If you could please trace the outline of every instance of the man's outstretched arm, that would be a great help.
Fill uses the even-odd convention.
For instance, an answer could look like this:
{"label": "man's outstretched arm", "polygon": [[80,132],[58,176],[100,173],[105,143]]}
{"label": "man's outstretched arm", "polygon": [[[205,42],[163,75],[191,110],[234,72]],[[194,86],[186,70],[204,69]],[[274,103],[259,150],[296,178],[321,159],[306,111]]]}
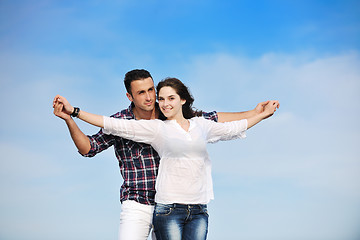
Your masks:
{"label": "man's outstretched arm", "polygon": [[88,153],[90,151],[91,147],[89,138],[81,131],[76,123],[72,118],[70,115],[73,111],[74,110],[72,106],[62,97],[58,95],[54,98],[53,105],[54,111],[54,115],[64,120],[67,125],[69,132],[74,143],[80,153],[84,155]]}

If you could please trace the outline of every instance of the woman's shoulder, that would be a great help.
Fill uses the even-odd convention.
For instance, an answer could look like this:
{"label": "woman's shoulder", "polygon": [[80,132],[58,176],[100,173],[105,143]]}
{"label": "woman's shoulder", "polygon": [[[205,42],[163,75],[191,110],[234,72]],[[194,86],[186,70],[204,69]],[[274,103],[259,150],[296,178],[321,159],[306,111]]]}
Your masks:
{"label": "woman's shoulder", "polygon": [[134,121],[147,122],[158,122],[156,123],[165,122],[163,120],[157,119],[141,119],[137,120],[133,119]]}
{"label": "woman's shoulder", "polygon": [[145,119],[141,119],[137,120],[134,119],[130,120],[124,120],[127,121],[131,121],[135,123],[133,124],[144,126],[149,126],[151,127],[160,126],[164,124],[164,121],[157,119],[151,119],[149,120]]}
{"label": "woman's shoulder", "polygon": [[198,117],[194,117],[189,120],[192,121],[194,123],[199,126],[209,126],[207,125],[211,124],[211,120],[209,120],[201,116],[196,116]]}
{"label": "woman's shoulder", "polygon": [[189,120],[196,122],[199,122],[210,121],[201,116],[195,116],[197,117],[193,117]]}

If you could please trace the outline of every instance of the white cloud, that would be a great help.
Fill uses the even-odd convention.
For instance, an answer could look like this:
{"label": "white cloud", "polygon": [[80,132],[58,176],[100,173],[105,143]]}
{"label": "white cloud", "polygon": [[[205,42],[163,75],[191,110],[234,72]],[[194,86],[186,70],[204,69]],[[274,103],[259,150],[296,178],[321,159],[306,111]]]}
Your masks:
{"label": "white cloud", "polygon": [[[352,169],[360,170],[360,162],[356,159],[360,152],[353,142],[360,139],[360,130],[356,121],[360,115],[355,109],[359,109],[360,71],[356,66],[360,65],[359,53],[354,52],[342,55],[317,58],[303,55],[295,56],[268,54],[256,59],[247,59],[243,57],[221,54],[195,57],[193,61],[187,78],[192,79],[189,85],[191,89],[195,89],[195,99],[200,99],[201,105],[210,110],[224,107],[228,110],[238,111],[243,109],[235,107],[246,101],[245,105],[252,107],[256,105],[254,94],[259,102],[265,97],[272,96],[276,99],[280,99],[281,107],[275,115],[249,131],[247,142],[225,143],[232,146],[245,144],[244,151],[248,148],[256,151],[246,157],[251,159],[248,166],[252,166],[259,175],[268,175],[271,168],[273,176],[299,177],[306,181],[306,176],[318,177],[323,184],[329,185],[328,180],[339,181],[340,178],[332,178],[336,172],[342,176],[343,184],[339,184],[338,189],[347,189],[350,183],[349,192],[360,187],[352,180],[360,180]],[[234,153],[225,152],[215,146],[217,157],[221,157],[231,159]],[[277,161],[276,167],[263,164],[269,160],[264,158],[267,153],[272,161]],[[261,147],[262,151],[258,152],[257,146]],[[240,164],[234,160],[235,165]],[[242,173],[246,174],[248,169]]]}
{"label": "white cloud", "polygon": [[[212,214],[216,227],[224,230],[214,233],[213,239],[236,226],[223,223],[220,219],[226,219],[228,215],[244,217],[244,227],[253,230],[242,232],[241,237],[257,239],[286,239],[297,236],[301,239],[338,239],[355,236],[359,220],[355,215],[360,204],[360,172],[359,148],[356,146],[360,139],[360,131],[357,121],[360,116],[358,108],[360,84],[360,57],[356,51],[340,55],[319,57],[308,54],[290,55],[266,54],[256,60],[230,54],[218,54],[196,57],[188,64],[187,73],[184,78],[193,92],[196,106],[208,110],[240,111],[253,108],[257,102],[271,98],[280,99],[281,106],[274,116],[249,130],[248,139],[216,144],[210,147],[210,154],[213,164],[216,198],[213,204],[213,209],[223,209]],[[260,224],[264,234],[255,234],[253,228]],[[228,238],[240,237],[230,231]],[[240,203],[245,207],[236,207]],[[288,231],[282,231],[285,225]],[[333,215],[337,220],[331,220]]]}
{"label": "white cloud", "polygon": [[194,57],[187,66],[187,74],[184,78],[189,84],[200,104],[207,107],[236,105],[236,103],[259,101],[267,97],[280,98],[285,106],[289,103],[295,103],[310,112],[315,108],[330,110],[336,107],[348,107],[349,103],[355,106],[354,101],[359,100],[360,76],[359,64],[360,60],[358,52],[350,52],[342,55],[323,57],[315,57],[308,54],[288,55],[274,54],[266,54],[257,59],[250,59],[240,56],[228,54],[218,54]]}
{"label": "white cloud", "polygon": [[[218,54],[195,57],[186,64],[176,66],[183,70],[180,79],[185,81],[194,94],[196,107],[206,110],[239,111],[253,108],[258,102],[271,98],[280,99],[281,107],[274,116],[248,131],[248,139],[217,144],[210,147],[210,155],[213,161],[216,198],[214,206],[229,214],[245,215],[249,220],[249,237],[253,232],[257,217],[263,217],[262,224],[268,224],[273,214],[278,213],[279,224],[288,224],[288,234],[281,235],[281,231],[267,231],[277,236],[290,236],[306,230],[315,232],[311,224],[316,226],[324,221],[326,226],[335,226],[338,221],[323,220],[322,214],[333,214],[352,230],[352,224],[359,223],[351,215],[352,209],[360,204],[358,173],[360,169],[358,144],[360,136],[357,120],[359,116],[358,110],[360,75],[358,68],[360,62],[358,52],[334,56],[316,57],[304,54],[294,55],[268,54],[256,59],[228,54]],[[3,112],[11,112],[11,116],[2,119],[2,144],[0,150],[7,153],[1,163],[2,189],[10,195],[2,199],[3,206],[8,206],[7,216],[14,216],[7,226],[16,221],[16,216],[22,215],[28,206],[34,209],[26,215],[29,220],[34,213],[37,217],[35,224],[41,224],[47,217],[46,210],[52,208],[55,204],[45,204],[41,206],[37,202],[40,197],[52,203],[57,197],[63,200],[70,196],[75,202],[67,201],[68,206],[74,211],[78,208],[77,204],[91,192],[88,182],[82,183],[94,173],[100,174],[109,170],[101,169],[102,164],[91,161],[91,173],[82,173],[74,184],[60,182],[64,175],[77,174],[87,162],[74,162],[73,158],[81,158],[76,152],[64,123],[52,115],[51,101],[55,94],[61,93],[76,105],[97,113],[109,114],[128,106],[121,78],[126,70],[118,74],[116,59],[106,61],[70,56],[53,57],[24,55],[7,55],[3,53],[1,57],[1,101],[5,103]],[[118,207],[118,188],[121,181],[113,154],[109,149],[105,158],[113,160],[111,167],[115,185],[110,188],[116,192],[107,201],[114,200],[114,206]],[[229,206],[239,204],[233,195],[250,208],[256,207],[255,202],[263,207],[253,210],[241,208],[234,210],[220,205],[225,203]],[[16,212],[16,205],[22,194],[26,194],[29,202]],[[218,229],[228,229],[215,219],[217,226],[212,228],[214,240],[221,234]],[[35,183],[50,180],[60,188],[57,192],[44,182]],[[302,217],[294,225],[290,224],[291,217],[288,213]],[[86,133],[95,133],[97,129],[81,124]],[[294,227],[306,218],[314,219],[300,228]],[[227,217],[215,210],[211,218],[222,219]],[[324,228],[316,236],[323,239],[328,235]],[[329,198],[334,199],[321,209],[321,202]],[[27,221],[23,221],[21,226],[16,231],[26,229]],[[56,233],[56,226],[50,225],[49,230]],[[52,160],[54,152],[62,154]],[[108,185],[108,181],[101,181],[98,185]],[[345,228],[341,226],[338,234],[343,234]],[[279,196],[283,199],[277,204],[270,204],[279,200]],[[75,216],[80,222],[82,216]],[[67,218],[65,212],[61,218]],[[257,239],[265,239],[259,235]],[[87,211],[84,209],[77,214]],[[39,197],[32,197],[34,193]],[[40,213],[33,212],[40,209]]]}

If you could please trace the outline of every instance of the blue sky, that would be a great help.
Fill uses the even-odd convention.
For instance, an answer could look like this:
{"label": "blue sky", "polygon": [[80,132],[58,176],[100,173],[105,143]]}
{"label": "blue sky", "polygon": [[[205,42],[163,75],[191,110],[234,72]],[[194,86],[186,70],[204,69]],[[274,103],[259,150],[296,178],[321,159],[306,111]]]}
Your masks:
{"label": "blue sky", "polygon": [[[129,106],[122,81],[125,73],[133,68],[145,68],[151,72],[156,82],[168,76],[178,77],[189,86],[195,98],[195,107],[209,111],[241,111],[253,109],[258,102],[269,99],[279,99],[282,107],[274,116],[248,131],[246,139],[208,145],[213,165],[215,200],[210,203],[210,223],[208,239],[290,240],[357,240],[360,235],[360,153],[358,145],[360,138],[359,115],[360,65],[360,1],[311,1],[225,1],[211,0],[187,1],[136,0],[100,1],[16,1],[0,0],[0,98],[3,105],[0,132],[0,148],[3,152],[0,163],[0,239],[12,240],[103,239],[116,239],[120,212],[119,189],[122,181],[112,148],[90,159],[80,157],[71,141],[64,122],[52,115],[51,101],[57,93],[67,97],[72,104],[94,113],[109,115]],[[87,134],[95,133],[98,129],[79,122],[80,128]]]}

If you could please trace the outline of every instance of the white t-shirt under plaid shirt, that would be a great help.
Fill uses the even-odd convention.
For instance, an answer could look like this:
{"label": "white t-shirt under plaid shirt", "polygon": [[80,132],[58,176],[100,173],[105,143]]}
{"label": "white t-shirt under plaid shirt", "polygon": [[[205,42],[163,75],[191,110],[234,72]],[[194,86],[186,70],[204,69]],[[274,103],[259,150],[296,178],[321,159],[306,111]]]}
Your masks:
{"label": "white t-shirt under plaid shirt", "polygon": [[160,161],[159,170],[156,182],[156,189],[155,202],[166,204],[174,203],[193,204],[206,204],[214,197],[211,173],[211,163],[206,148],[206,143],[212,143],[220,141],[246,137],[245,132],[247,128],[247,120],[243,120],[224,123],[218,123],[199,117],[189,118],[190,126],[187,132],[174,120],[125,120],[112,118],[104,116],[104,133],[115,135],[135,141],[150,144],[158,153],[160,157]]}

